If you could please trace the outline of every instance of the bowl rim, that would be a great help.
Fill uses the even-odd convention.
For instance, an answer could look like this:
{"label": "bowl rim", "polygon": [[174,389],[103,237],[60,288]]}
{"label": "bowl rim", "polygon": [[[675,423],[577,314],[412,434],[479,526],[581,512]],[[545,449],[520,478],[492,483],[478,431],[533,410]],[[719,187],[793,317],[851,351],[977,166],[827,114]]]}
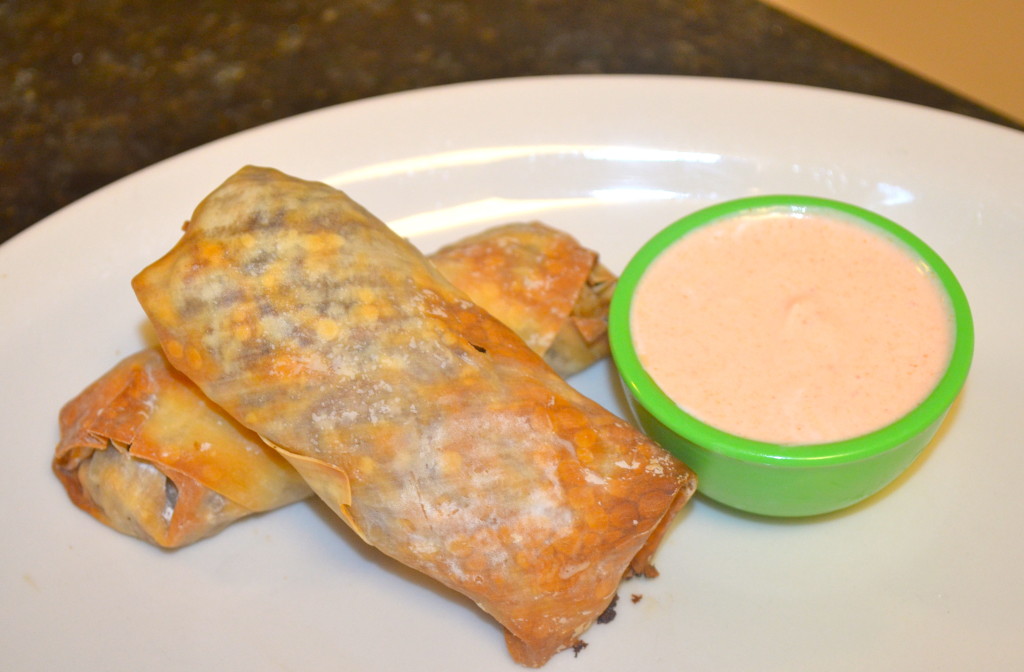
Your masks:
{"label": "bowl rim", "polygon": [[[787,465],[810,463],[823,465],[850,462],[882,454],[903,444],[942,418],[954,402],[965,382],[973,354],[974,332],[970,307],[961,285],[945,261],[919,237],[895,222],[877,213],[846,202],[815,196],[778,194],[738,198],[702,208],[677,220],[660,231],[636,252],[620,276],[609,311],[609,338],[612,357],[628,394],[656,419],[676,434],[703,449],[739,460],[764,464]],[[682,409],[661,390],[641,364],[632,342],[630,316],[633,297],[638,283],[649,266],[665,249],[691,231],[720,220],[741,215],[784,211],[799,213],[817,212],[854,220],[870,226],[917,256],[936,277],[948,296],[954,320],[954,343],[947,368],[930,394],[910,412],[885,427],[857,437],[825,443],[790,445],[760,441],[734,435],[702,422]]]}

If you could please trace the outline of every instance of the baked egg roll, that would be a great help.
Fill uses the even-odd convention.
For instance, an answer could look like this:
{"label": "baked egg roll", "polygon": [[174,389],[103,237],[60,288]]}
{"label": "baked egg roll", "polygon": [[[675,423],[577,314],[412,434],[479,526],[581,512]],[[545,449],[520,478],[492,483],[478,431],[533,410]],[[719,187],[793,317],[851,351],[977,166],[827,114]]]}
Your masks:
{"label": "baked egg roll", "polygon": [[599,262],[597,253],[584,247],[568,234],[538,222],[497,226],[444,247],[429,257],[447,279],[495,317],[511,327],[562,376],[570,376],[608,355],[607,319],[609,306],[617,278]]}
{"label": "baked egg roll", "polygon": [[133,279],[133,285],[169,360],[236,420],[258,434],[292,464],[317,494],[369,545],[472,599],[504,627],[511,656],[523,665],[540,666],[558,651],[572,646],[611,602],[624,575],[652,574],[651,557],[673,517],[695,491],[693,472],[627,423],[575,391],[515,333],[456,289],[420,252],[343,193],[324,184],[300,180],[270,169],[245,167],[199,204],[176,247]]}
{"label": "baked egg roll", "polygon": [[[250,513],[278,508],[312,493],[299,475],[256,435],[234,423],[187,378],[173,371],[158,349],[128,357],[71,402],[61,417],[61,439],[52,465],[76,505],[117,530],[164,547],[179,547],[210,536]],[[501,225],[448,245],[431,256],[446,277],[520,335],[562,375],[574,373],[607,353],[606,319],[607,303],[615,278],[597,263],[597,254],[585,249],[567,234],[538,223]],[[237,431],[211,433],[227,423]],[[598,324],[585,338],[587,321]]]}
{"label": "baked egg roll", "polygon": [[287,462],[264,444],[257,434],[243,427],[204,396],[190,380],[172,368],[158,349],[151,348],[127,357],[62,408],[60,415],[61,436],[51,466],[76,505],[112,528],[165,548],[179,547],[211,535],[237,519],[256,512],[278,508],[310,495],[309,487]]}

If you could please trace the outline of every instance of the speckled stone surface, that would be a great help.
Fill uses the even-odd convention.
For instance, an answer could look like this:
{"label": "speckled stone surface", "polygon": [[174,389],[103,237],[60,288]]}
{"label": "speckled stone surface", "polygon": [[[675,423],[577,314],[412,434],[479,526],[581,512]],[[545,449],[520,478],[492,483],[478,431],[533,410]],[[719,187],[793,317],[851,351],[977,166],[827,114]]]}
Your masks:
{"label": "speckled stone surface", "polygon": [[578,73],[650,73],[729,77],[807,84],[904,100],[1010,125],[1000,117],[752,0],[293,0],[240,2],[209,0],[182,3],[145,0],[0,0],[0,241],[97,188],[169,156],[234,132],[312,109],[390,92],[464,81],[531,75]]}

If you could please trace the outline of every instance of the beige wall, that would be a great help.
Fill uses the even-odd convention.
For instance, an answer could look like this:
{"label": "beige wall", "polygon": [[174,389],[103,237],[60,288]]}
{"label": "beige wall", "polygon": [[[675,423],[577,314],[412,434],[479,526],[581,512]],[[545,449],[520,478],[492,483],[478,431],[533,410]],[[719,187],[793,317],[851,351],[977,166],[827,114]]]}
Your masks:
{"label": "beige wall", "polygon": [[765,2],[921,76],[935,82],[1020,123],[1024,123],[1024,0],[764,0]]}

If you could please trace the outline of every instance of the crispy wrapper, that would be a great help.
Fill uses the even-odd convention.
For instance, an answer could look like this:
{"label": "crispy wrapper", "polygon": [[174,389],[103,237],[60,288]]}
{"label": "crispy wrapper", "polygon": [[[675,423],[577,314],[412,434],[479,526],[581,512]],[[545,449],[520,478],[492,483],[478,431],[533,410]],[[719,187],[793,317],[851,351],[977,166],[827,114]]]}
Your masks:
{"label": "crispy wrapper", "polygon": [[215,533],[235,520],[253,513],[278,508],[308,496],[308,486],[284,459],[271,450],[257,437],[208,400],[189,379],[171,368],[159,349],[148,349],[128,357],[64,406],[60,414],[61,437],[51,466],[75,504],[112,528],[167,548],[182,546]]}
{"label": "crispy wrapper", "polygon": [[133,285],[171,363],[199,385],[206,395],[286,457],[316,492],[363,540],[403,563],[470,597],[504,626],[511,654],[520,663],[536,667],[575,642],[607,607],[624,575],[652,573],[651,556],[672,518],[696,489],[693,473],[627,423],[580,395],[509,329],[448,282],[423,255],[339,190],[250,166],[238,172],[199,205],[177,246],[135,278]]}
{"label": "crispy wrapper", "polygon": [[430,260],[450,282],[468,294],[473,301],[512,328],[562,376],[568,376],[584,369],[608,354],[607,319],[609,306],[617,277],[599,263],[598,253],[584,247],[568,234],[538,222],[529,222],[494,227],[442,248],[430,256]]}
{"label": "crispy wrapper", "polygon": [[[61,417],[61,436],[52,465],[75,504],[115,529],[164,547],[179,547],[213,535],[238,518],[285,505],[312,493],[302,478],[257,436],[239,425],[225,435],[222,425],[233,422],[188,379],[172,370],[158,349],[127,358],[70,403]],[[595,255],[566,234],[539,223],[503,225],[453,243],[431,256],[445,276],[518,333],[562,375],[573,374],[607,353],[606,315],[614,276],[600,268]]]}

